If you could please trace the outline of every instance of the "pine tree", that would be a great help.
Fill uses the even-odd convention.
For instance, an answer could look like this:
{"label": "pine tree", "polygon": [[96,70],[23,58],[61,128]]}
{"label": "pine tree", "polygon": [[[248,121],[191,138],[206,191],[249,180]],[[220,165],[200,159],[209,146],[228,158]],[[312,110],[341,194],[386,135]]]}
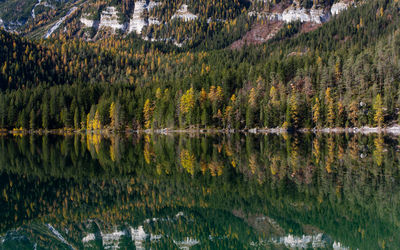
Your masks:
{"label": "pine tree", "polygon": [[327,115],[326,113],[327,124],[329,127],[333,127],[334,125],[335,118],[334,105],[334,101],[331,95],[331,89],[328,87],[325,92],[325,100],[327,107]]}
{"label": "pine tree", "polygon": [[78,108],[75,108],[74,115],[74,129],[77,130],[79,129],[79,124],[80,126],[79,119],[79,113]]}
{"label": "pine tree", "polygon": [[378,127],[382,127],[382,126],[384,119],[383,112],[383,108],[382,99],[380,94],[378,94],[375,99],[374,103],[373,108],[375,114],[374,115],[374,120]]}
{"label": "pine tree", "polygon": [[153,111],[153,108],[151,104],[149,99],[146,99],[143,110],[144,118],[145,122],[144,124],[146,129],[152,128],[151,127],[151,123]]}
{"label": "pine tree", "polygon": [[315,101],[315,103],[312,110],[313,112],[313,121],[316,127],[319,127],[320,123],[319,125],[320,119],[320,102],[318,96]]}
{"label": "pine tree", "polygon": [[36,128],[35,125],[35,113],[33,109],[30,111],[30,115],[29,126],[30,130],[34,130]]}
{"label": "pine tree", "polygon": [[48,129],[49,127],[49,109],[47,103],[44,103],[42,109],[42,126],[44,129]]}
{"label": "pine tree", "polygon": [[290,112],[291,124],[293,128],[298,128],[299,126],[299,112],[298,99],[296,94],[292,94],[292,95],[289,101]]}

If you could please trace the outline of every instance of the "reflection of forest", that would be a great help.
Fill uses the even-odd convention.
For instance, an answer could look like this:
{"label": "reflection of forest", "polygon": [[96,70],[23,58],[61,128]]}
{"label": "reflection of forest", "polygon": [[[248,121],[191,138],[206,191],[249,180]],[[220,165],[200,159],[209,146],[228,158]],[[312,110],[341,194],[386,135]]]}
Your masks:
{"label": "reflection of forest", "polygon": [[[13,228],[30,234],[38,244],[64,244],[50,240],[55,235],[49,236],[49,225],[53,225],[71,245],[80,248],[84,237],[91,233],[94,239],[90,244],[95,244],[103,232],[121,231],[119,244],[131,244],[140,227],[149,235],[170,235],[151,243],[163,246],[193,243],[194,239],[210,246],[243,247],[288,235],[329,235],[329,245],[332,239],[352,248],[366,249],[395,246],[399,244],[400,201],[397,141],[392,138],[380,136],[344,135],[299,136],[287,135],[246,136],[228,135],[192,137],[187,135],[166,136],[154,135],[103,138],[99,135],[63,137],[42,137],[0,138],[0,236],[9,235]],[[175,220],[166,220],[143,224],[148,218],[172,218],[181,211],[185,216]]]}

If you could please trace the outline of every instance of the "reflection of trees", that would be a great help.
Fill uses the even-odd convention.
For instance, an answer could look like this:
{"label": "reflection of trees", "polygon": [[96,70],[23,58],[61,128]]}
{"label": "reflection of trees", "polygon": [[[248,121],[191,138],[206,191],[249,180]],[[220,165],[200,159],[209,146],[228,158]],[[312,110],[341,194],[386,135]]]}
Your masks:
{"label": "reflection of trees", "polygon": [[[190,137],[185,135],[169,136],[154,135],[141,137],[136,135],[128,138],[98,138],[79,135],[61,138],[52,136],[44,137],[0,138],[1,179],[0,184],[0,231],[3,232],[14,225],[38,220],[49,221],[64,226],[85,222],[89,218],[100,218],[113,225],[129,221],[136,222],[158,213],[165,207],[211,208],[229,212],[233,209],[256,213],[264,213],[275,218],[283,228],[291,228],[296,233],[303,233],[301,224],[314,225],[350,246],[361,248],[368,248],[384,241],[389,245],[400,242],[398,236],[393,236],[399,229],[399,169],[393,167],[398,163],[397,142],[385,137],[365,137],[338,135],[322,135],[315,137],[308,135],[286,135],[286,139],[278,135],[259,136],[249,135],[245,138],[238,136],[210,136]],[[367,156],[361,159],[360,152]],[[135,214],[131,211],[142,211]]]}
{"label": "reflection of trees", "polygon": [[381,167],[383,159],[384,145],[384,141],[382,135],[380,135],[374,139],[374,144],[375,148],[373,152],[373,156],[376,164]]}

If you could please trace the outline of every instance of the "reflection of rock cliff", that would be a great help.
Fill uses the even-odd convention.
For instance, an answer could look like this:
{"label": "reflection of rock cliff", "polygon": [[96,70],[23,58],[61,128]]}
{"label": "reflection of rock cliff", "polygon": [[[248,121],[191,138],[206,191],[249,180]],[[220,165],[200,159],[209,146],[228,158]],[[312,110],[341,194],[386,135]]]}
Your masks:
{"label": "reflection of rock cliff", "polygon": [[[68,225],[32,224],[8,231],[5,235],[0,236],[0,249],[41,247],[78,249],[87,248],[96,248],[113,249],[126,248],[143,249],[172,247],[182,249],[189,249],[196,245],[205,248],[214,248],[211,246],[219,246],[228,240],[227,248],[270,247],[307,248],[339,247],[345,249],[339,242],[334,242],[327,234],[319,233],[302,235],[286,234],[284,229],[273,219],[262,215],[256,216],[245,216],[242,211],[235,211],[231,214],[212,209],[204,212],[194,211],[188,213],[180,212],[175,215],[147,219],[134,226],[127,222],[116,224],[106,223],[99,219],[91,219],[86,222]],[[221,217],[225,220],[218,220],[212,217]],[[241,218],[238,221],[235,217]],[[226,226],[220,225],[221,222]]]}

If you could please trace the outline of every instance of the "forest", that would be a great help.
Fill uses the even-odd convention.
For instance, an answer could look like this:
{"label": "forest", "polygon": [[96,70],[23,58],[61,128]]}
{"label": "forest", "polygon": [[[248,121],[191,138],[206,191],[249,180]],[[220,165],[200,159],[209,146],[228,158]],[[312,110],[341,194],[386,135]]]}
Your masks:
{"label": "forest", "polygon": [[[34,130],[43,129],[98,130],[102,129],[121,130],[129,129],[188,128],[216,128],[220,129],[281,128],[290,129],[376,126],[381,127],[392,126],[398,122],[400,103],[399,94],[400,70],[400,32],[399,5],[397,1],[374,0],[349,9],[314,31],[305,34],[299,31],[300,23],[286,24],[276,37],[262,45],[232,49],[220,40],[232,42],[248,30],[250,25],[260,21],[245,18],[238,12],[232,12],[232,20],[225,29],[236,31],[236,35],[226,31],[207,38],[207,46],[199,44],[180,48],[169,44],[144,41],[134,36],[123,38],[112,37],[94,42],[60,36],[45,40],[33,40],[0,30],[0,128],[9,130],[16,129]],[[216,10],[215,18],[224,17]]]}

